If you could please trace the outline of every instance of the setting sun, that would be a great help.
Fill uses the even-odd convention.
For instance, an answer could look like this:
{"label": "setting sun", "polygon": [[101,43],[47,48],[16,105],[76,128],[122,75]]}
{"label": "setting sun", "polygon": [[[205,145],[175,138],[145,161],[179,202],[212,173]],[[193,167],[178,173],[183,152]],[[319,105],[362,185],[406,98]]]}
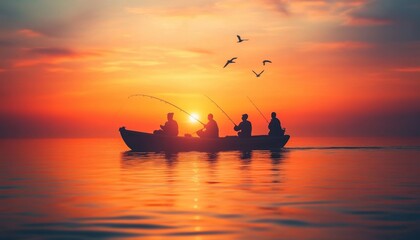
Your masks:
{"label": "setting sun", "polygon": [[192,123],[198,123],[199,119],[199,115],[196,113],[191,113],[191,116],[189,116],[189,121]]}

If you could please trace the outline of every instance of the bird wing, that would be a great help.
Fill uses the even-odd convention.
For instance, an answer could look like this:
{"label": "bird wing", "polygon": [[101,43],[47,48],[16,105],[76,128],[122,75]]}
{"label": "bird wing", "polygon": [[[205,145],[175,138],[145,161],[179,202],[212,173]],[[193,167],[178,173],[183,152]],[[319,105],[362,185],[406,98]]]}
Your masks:
{"label": "bird wing", "polygon": [[264,60],[263,63],[273,63],[269,60]]}
{"label": "bird wing", "polygon": [[253,69],[252,72],[256,75],[258,75]]}
{"label": "bird wing", "polygon": [[257,75],[261,75],[265,70],[262,70],[264,71],[262,71]]}
{"label": "bird wing", "polygon": [[241,41],[241,37],[238,35],[237,34],[238,41]]}
{"label": "bird wing", "polygon": [[230,60],[232,61],[237,59],[237,57],[236,57],[235,57]]}
{"label": "bird wing", "polygon": [[227,61],[223,68],[224,68],[231,62]]}

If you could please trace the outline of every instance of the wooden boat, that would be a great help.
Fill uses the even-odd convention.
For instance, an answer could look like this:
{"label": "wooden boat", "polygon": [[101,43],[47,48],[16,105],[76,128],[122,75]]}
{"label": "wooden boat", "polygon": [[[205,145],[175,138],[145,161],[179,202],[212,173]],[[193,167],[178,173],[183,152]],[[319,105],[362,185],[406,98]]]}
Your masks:
{"label": "wooden boat", "polygon": [[176,137],[154,134],[135,131],[125,129],[125,127],[121,127],[119,130],[122,137],[127,146],[132,150],[141,152],[148,151],[211,151],[234,150],[272,149],[278,149],[283,147],[288,141],[290,137],[289,135],[285,135],[277,137],[273,137],[265,135],[258,136],[254,136],[247,138],[240,138],[236,136],[228,136],[220,138],[209,138],[187,137]]}

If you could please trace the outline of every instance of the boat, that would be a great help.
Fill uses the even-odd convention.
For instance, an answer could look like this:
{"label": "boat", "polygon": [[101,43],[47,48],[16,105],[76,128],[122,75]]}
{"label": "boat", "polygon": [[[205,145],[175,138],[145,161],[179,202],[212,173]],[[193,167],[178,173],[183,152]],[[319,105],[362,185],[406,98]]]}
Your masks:
{"label": "boat", "polygon": [[290,137],[289,135],[277,136],[276,137],[265,135],[254,136],[247,138],[240,138],[236,136],[229,136],[217,138],[202,138],[187,136],[180,137],[161,135],[129,130],[122,126],[119,130],[122,138],[127,146],[133,151],[139,152],[162,151],[217,151],[236,150],[279,149],[285,146]]}

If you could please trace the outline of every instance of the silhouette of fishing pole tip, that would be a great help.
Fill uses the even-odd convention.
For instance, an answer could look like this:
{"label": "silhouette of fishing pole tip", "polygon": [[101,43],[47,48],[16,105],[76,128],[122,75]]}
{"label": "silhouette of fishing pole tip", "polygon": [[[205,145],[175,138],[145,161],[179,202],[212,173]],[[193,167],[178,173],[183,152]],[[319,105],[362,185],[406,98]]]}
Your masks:
{"label": "silhouette of fishing pole tip", "polygon": [[227,61],[223,68],[224,68],[230,64],[232,63],[236,63],[237,62],[233,61],[237,59],[237,57],[233,57],[235,58],[230,58],[232,59],[228,60]]}
{"label": "silhouette of fishing pole tip", "polygon": [[240,43],[244,41],[248,41],[250,39],[242,39],[240,35],[237,35],[238,41],[237,43]]}
{"label": "silhouette of fishing pole tip", "polygon": [[263,60],[263,65],[265,66],[266,63],[273,63],[269,60]]}
{"label": "silhouette of fishing pole tip", "polygon": [[255,77],[260,77],[261,75],[264,71],[264,70],[259,73],[256,73],[253,69],[252,72],[257,76]]}
{"label": "silhouette of fishing pole tip", "polygon": [[[184,113],[188,115],[190,117],[192,117],[192,115],[188,112],[176,105],[172,103],[161,98],[155,97],[150,95],[142,94],[135,94],[130,96],[129,95],[129,99],[131,97],[135,97],[139,96],[142,97],[146,97],[160,101],[164,103],[172,106]],[[204,126],[206,125],[201,121],[198,119],[196,119],[198,122]]]}

